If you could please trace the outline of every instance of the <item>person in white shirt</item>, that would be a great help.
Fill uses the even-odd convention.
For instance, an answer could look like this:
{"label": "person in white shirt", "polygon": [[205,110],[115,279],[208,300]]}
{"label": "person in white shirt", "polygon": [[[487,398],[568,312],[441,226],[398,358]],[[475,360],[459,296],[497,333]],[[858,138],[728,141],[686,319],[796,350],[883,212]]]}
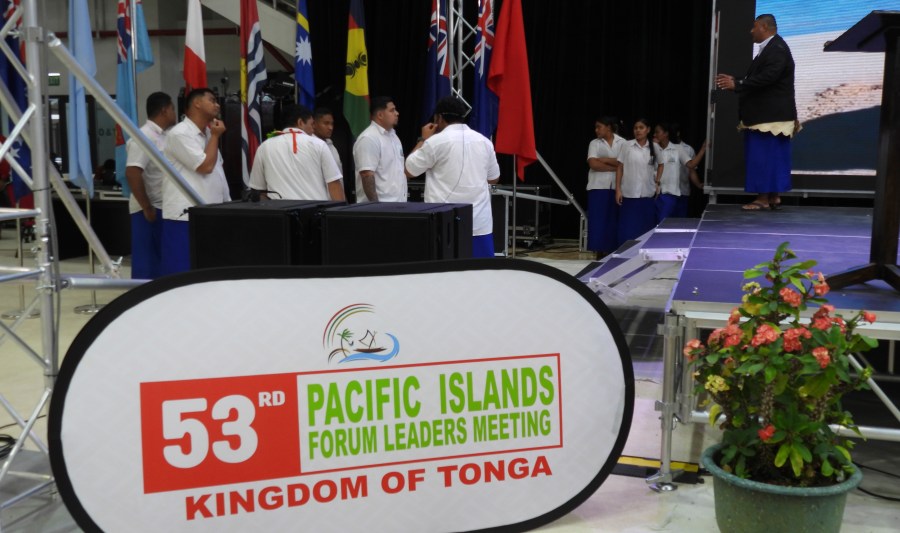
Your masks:
{"label": "person in white shirt", "polygon": [[399,113],[392,99],[384,96],[372,97],[370,105],[371,123],[358,137],[353,148],[353,153],[356,170],[356,199],[358,203],[374,201],[387,202],[407,202],[407,180],[404,171],[404,159],[402,145],[394,129],[399,121]]}
{"label": "person in white shirt", "polygon": [[596,138],[590,142],[587,161],[589,168],[587,188],[588,192],[588,233],[587,248],[595,252],[598,260],[617,248],[618,230],[618,207],[615,196],[616,172],[619,164],[617,159],[619,151],[627,141],[616,133],[618,129],[618,121],[614,117],[604,116],[595,120],[595,130]]}
{"label": "person in white shirt", "polygon": [[436,103],[434,122],[424,125],[421,131],[421,138],[405,161],[406,176],[413,177],[426,173],[424,202],[435,203],[467,203],[473,205],[473,236],[472,257],[494,257],[490,186],[499,180],[500,172],[493,145],[489,140],[463,123],[468,107],[459,99],[451,96],[443,98]]}
{"label": "person in white shirt", "polygon": [[690,162],[680,169],[680,193],[673,216],[684,218],[688,216],[688,210],[692,184],[702,191],[703,189],[703,184],[700,180],[696,168],[705,155],[706,147],[706,141],[702,144],[699,152],[696,152],[692,147],[682,140],[681,135],[680,126],[676,123],[670,123],[670,142],[676,146],[680,147],[687,155],[690,160]]}
{"label": "person in white shirt", "polygon": [[681,175],[682,169],[687,170],[690,159],[682,146],[672,143],[670,138],[672,127],[666,123],[661,123],[655,126],[653,140],[656,144],[655,149],[659,163],[663,165],[663,171],[659,179],[659,193],[656,200],[657,223],[671,216],[675,216],[678,200],[681,195]]}
{"label": "person in white shirt", "polygon": [[[131,276],[135,279],[153,279],[161,276],[162,248],[162,185],[165,178],[162,171],[149,157],[140,145],[133,138],[128,140],[126,147],[127,154],[125,175],[131,190],[129,201],[129,209],[131,221],[132,251]],[[147,121],[141,128],[142,132],[160,152],[164,149],[166,130],[172,127],[177,121],[175,108],[171,96],[162,92],[155,92],[147,97],[146,103]]]}
{"label": "person in white shirt", "polygon": [[618,156],[619,165],[616,172],[616,201],[620,205],[618,235],[618,244],[634,239],[652,229],[656,223],[656,212],[654,198],[659,190],[659,182],[664,166],[658,161],[653,142],[649,139],[651,128],[649,121],[645,119],[638,119],[633,126],[634,139],[626,142],[621,149]]}
{"label": "person in white shirt", "polygon": [[254,190],[260,192],[260,197],[299,200],[344,200],[342,177],[325,142],[313,135],[313,113],[303,105],[295,105],[283,110],[284,127],[279,134],[264,141],[257,150],[251,171],[249,185]]}
{"label": "person in white shirt", "polygon": [[[230,200],[229,189],[223,168],[223,161],[218,149],[219,140],[225,131],[225,124],[218,118],[220,107],[216,95],[208,88],[193,89],[187,96],[185,103],[185,119],[170,129],[166,139],[164,153],[173,166],[206,203],[222,203]],[[188,209],[194,204],[170,179],[163,182],[163,260],[162,269],[164,275],[190,270],[190,253],[188,226]]]}
{"label": "person in white shirt", "polygon": [[343,175],[343,167],[340,155],[333,143],[332,138],[334,127],[334,118],[331,110],[324,107],[318,107],[313,112],[313,134],[326,143],[339,170]]}

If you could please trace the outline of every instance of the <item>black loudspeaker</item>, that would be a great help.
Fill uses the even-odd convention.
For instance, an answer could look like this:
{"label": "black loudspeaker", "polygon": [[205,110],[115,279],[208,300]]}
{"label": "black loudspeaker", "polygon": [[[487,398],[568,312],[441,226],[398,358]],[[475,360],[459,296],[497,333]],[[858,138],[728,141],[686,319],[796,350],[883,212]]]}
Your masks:
{"label": "black loudspeaker", "polygon": [[266,200],[257,202],[236,202],[192,207],[189,212],[189,224],[191,263],[193,269],[233,266],[286,265],[321,265],[321,233],[322,214],[325,208],[343,205],[341,201]]}
{"label": "black loudspeaker", "polygon": [[472,225],[472,206],[468,204],[454,204],[374,202],[331,208],[323,212],[323,264],[361,264],[407,262],[471,257]]}

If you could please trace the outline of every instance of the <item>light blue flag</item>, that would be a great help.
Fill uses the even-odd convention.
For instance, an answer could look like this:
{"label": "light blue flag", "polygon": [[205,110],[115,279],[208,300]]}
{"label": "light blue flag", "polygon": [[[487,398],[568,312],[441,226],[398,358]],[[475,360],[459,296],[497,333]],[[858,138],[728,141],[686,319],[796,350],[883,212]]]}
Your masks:
{"label": "light blue flag", "polygon": [[[85,88],[73,75],[69,73],[69,98],[67,127],[69,155],[69,180],[79,187],[86,189],[91,196],[93,195],[92,167],[89,142],[87,108],[85,98]],[[96,68],[87,0],[70,0],[68,22],[69,50],[83,69],[91,76],[96,76]]]}
{"label": "light blue flag", "polygon": [[295,56],[295,77],[297,88],[297,102],[314,111],[315,99],[315,94],[311,47],[309,34],[310,28],[308,17],[307,0],[297,0],[296,20],[297,24],[296,31]]}
{"label": "light blue flag", "polygon": [[[154,60],[149,37],[143,14],[142,2],[136,2],[135,22],[137,50],[137,57],[135,58],[132,44],[130,2],[126,0],[118,0],[117,25],[117,73],[116,102],[126,115],[136,124],[138,119],[137,106],[135,99],[135,81],[132,74],[131,63],[134,58],[136,73],[140,73],[153,65]],[[116,169],[116,181],[121,185],[124,197],[130,196],[130,189],[125,174],[127,155],[125,146],[129,137],[117,124],[115,153]]]}

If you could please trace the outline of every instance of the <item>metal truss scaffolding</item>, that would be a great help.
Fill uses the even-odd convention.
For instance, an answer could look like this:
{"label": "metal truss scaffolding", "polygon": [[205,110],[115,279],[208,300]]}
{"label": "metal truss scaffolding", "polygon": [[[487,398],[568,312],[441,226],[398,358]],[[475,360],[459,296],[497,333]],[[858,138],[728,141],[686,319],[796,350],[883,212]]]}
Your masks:
{"label": "metal truss scaffolding", "polygon": [[[466,72],[472,70],[471,79],[474,79],[475,57],[466,50],[473,49],[477,31],[477,27],[465,19],[463,8],[464,0],[438,0],[438,12],[440,12],[440,2],[449,2],[448,11],[448,43],[450,70],[450,83],[452,93],[462,99],[471,109],[471,106],[465,98],[464,81]],[[529,195],[529,199],[536,201],[562,205],[571,205],[580,213],[579,229],[579,250],[586,250],[586,242],[587,214],[576,200],[573,195],[544,159],[538,151],[537,157],[540,164],[561,190],[566,199],[558,199],[534,196]],[[513,189],[513,217],[512,226],[514,233],[516,226],[516,197],[524,197],[518,194],[516,188],[517,184],[514,178]],[[493,0],[479,0],[490,4],[493,13]],[[515,243],[515,235],[512,242]]]}

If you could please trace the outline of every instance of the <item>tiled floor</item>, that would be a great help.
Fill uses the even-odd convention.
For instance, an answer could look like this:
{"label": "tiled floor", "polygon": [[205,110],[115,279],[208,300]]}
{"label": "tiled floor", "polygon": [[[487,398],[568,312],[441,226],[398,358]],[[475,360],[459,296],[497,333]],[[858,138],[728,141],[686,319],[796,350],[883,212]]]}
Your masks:
{"label": "tiled floor", "polygon": [[[643,479],[612,475],[589,500],[568,515],[541,529],[558,533],[591,532],[716,531],[711,482],[694,485],[682,484],[675,491],[659,494],[649,490]],[[635,290],[628,306],[610,305],[629,336],[632,347],[636,380],[636,397],[633,423],[625,449],[625,455],[659,458],[661,425],[653,406],[661,391],[661,343],[655,333],[655,324],[661,320],[662,309],[678,274],[675,268]],[[0,392],[19,412],[28,413],[41,394],[43,383],[42,371],[35,362],[24,356],[15,344],[7,340],[0,345]],[[0,528],[4,533],[79,531],[58,498],[53,493],[31,498],[0,512]],[[900,519],[900,503],[887,502],[855,491],[849,496],[844,523],[845,532],[894,532]],[[61,293],[59,341],[61,355],[90,316],[73,313],[74,307],[92,303],[90,291],[66,290]],[[677,426],[674,433],[673,457],[678,460],[696,462],[701,451],[717,438],[716,431],[703,425]],[[589,262],[590,254],[579,254],[573,245],[563,243],[543,252],[521,251],[519,257],[549,264],[571,274],[579,272]],[[3,229],[0,241],[0,265],[15,265],[13,230]],[[3,283],[0,287],[0,313],[19,306],[18,285]],[[896,479],[885,478],[880,481],[874,476],[863,481],[875,492],[900,492]],[[27,320],[18,332],[32,344],[40,339],[39,320]],[[87,273],[88,267],[85,258],[63,261],[62,271],[68,273]],[[871,453],[871,465],[881,465],[885,456],[897,454],[898,446],[885,445]],[[4,500],[18,489],[10,481],[0,487],[0,499]],[[96,298],[99,303],[109,302],[119,291],[97,291]],[[47,468],[36,452],[25,458],[36,461],[34,469]],[[0,426],[7,426],[13,420],[0,408]],[[45,436],[47,419],[41,418],[36,425],[40,434]],[[33,284],[24,284],[26,302],[33,293]],[[15,432],[16,427],[5,427],[0,433]],[[127,278],[128,270],[125,265],[121,273]],[[892,467],[896,473],[898,463],[895,459]]]}

